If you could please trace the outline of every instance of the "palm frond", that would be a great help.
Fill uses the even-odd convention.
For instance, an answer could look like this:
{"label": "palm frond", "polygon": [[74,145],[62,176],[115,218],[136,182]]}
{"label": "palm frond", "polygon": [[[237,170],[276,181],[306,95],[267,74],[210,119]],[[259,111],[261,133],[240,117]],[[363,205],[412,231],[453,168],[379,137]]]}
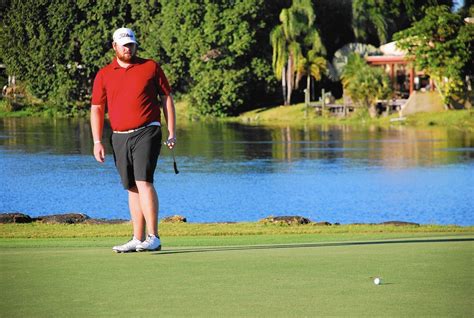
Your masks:
{"label": "palm frond", "polygon": [[274,73],[277,79],[281,81],[282,70],[285,66],[287,58],[287,54],[286,41],[282,26],[280,25],[274,28],[271,32],[270,36],[271,44],[273,48],[272,65]]}

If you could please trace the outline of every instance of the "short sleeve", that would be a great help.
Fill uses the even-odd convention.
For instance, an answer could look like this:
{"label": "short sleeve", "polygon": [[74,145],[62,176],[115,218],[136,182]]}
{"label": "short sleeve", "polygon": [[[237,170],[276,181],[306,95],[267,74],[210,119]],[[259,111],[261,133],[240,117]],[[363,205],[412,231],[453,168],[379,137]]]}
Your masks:
{"label": "short sleeve", "polygon": [[165,95],[167,96],[171,94],[171,88],[165,74],[164,73],[162,69],[158,63],[156,63],[156,78],[160,95]]}
{"label": "short sleeve", "polygon": [[107,100],[107,97],[105,87],[103,81],[103,74],[102,70],[100,70],[95,77],[93,86],[91,104],[94,105],[105,105]]}

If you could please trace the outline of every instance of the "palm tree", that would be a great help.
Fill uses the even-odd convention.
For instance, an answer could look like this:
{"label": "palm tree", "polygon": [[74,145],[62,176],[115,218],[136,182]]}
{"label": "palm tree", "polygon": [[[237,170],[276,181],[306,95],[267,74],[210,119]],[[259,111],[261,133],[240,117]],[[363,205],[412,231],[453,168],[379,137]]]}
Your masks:
{"label": "palm tree", "polygon": [[283,9],[280,14],[280,24],[273,29],[270,36],[271,44],[273,48],[273,55],[272,64],[275,75],[282,83],[283,96],[285,105],[291,104],[291,95],[297,84],[296,72],[301,59],[303,58],[303,51],[309,35],[313,34],[312,37],[315,38],[314,34],[318,32],[311,29],[314,23],[315,16],[311,0],[294,0],[292,6],[287,9]]}
{"label": "palm tree", "polygon": [[297,84],[305,74],[307,77],[306,90],[306,94],[310,94],[311,76],[317,81],[321,80],[322,76],[327,70],[328,68],[326,59],[320,55],[320,51],[313,49],[308,52],[307,57],[303,57],[301,58],[297,67],[297,73],[296,80]]}
{"label": "palm tree", "polygon": [[339,81],[342,73],[343,68],[345,67],[348,62],[349,56],[354,53],[362,57],[373,55],[381,55],[382,53],[379,49],[369,44],[359,43],[348,43],[336,51],[332,60],[332,64],[329,64],[329,70],[328,75],[331,80],[335,81]]}
{"label": "palm tree", "polygon": [[387,43],[395,31],[406,27],[419,17],[421,10],[416,10],[426,5],[431,6],[438,5],[439,2],[447,2],[444,0],[400,0],[396,1],[376,0],[353,0],[352,3],[353,28],[356,40],[367,43],[377,41],[381,44]]}
{"label": "palm tree", "polygon": [[273,29],[270,35],[271,43],[273,49],[272,66],[275,74],[278,80],[281,80],[282,84],[282,89],[284,104],[287,105],[287,97],[286,93],[287,89],[286,76],[286,71],[288,55],[288,47],[286,39],[284,34],[282,25],[279,25]]}
{"label": "palm tree", "polygon": [[369,66],[366,62],[365,59],[358,54],[354,53],[348,56],[348,61],[342,72],[341,78],[344,90],[359,107],[367,108],[371,117],[375,117],[377,114],[375,103],[377,99],[382,99],[386,98],[390,95],[391,91],[389,78],[382,68],[377,68]]}
{"label": "palm tree", "polygon": [[370,29],[375,29],[380,43],[386,43],[388,32],[388,21],[390,18],[386,13],[386,5],[384,0],[355,0],[352,2],[353,20],[353,29],[357,40],[367,41],[369,35]]}

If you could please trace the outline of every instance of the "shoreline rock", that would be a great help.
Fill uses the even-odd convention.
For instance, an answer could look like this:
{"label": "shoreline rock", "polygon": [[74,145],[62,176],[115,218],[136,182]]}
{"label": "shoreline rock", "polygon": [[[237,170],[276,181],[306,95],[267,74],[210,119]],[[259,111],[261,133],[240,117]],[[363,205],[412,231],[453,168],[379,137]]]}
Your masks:
{"label": "shoreline rock", "polygon": [[[29,223],[36,222],[50,224],[115,224],[130,223],[130,220],[122,219],[91,218],[87,215],[83,213],[72,213],[56,214],[40,216],[34,218],[24,213],[18,212],[8,212],[4,213],[0,213],[0,224],[13,223]],[[342,224],[338,223],[332,223],[325,221],[314,222],[308,218],[302,216],[292,215],[288,216],[269,216],[258,221],[258,223],[265,224],[296,225],[303,225],[310,224],[314,226],[337,226]],[[419,227],[420,223],[401,221],[385,221],[387,222],[375,223],[353,223],[350,225],[382,225],[405,226],[412,226]],[[188,223],[186,216],[176,215],[160,218],[159,223]],[[241,222],[196,222],[199,224],[208,224],[212,223],[227,224],[236,224]]]}
{"label": "shoreline rock", "polygon": [[312,223],[313,222],[309,219],[301,216],[269,216],[269,217],[259,220],[259,223],[268,224],[270,223],[275,224],[285,224],[292,225],[296,224],[300,225]]}
{"label": "shoreline rock", "polygon": [[419,225],[421,224],[412,222],[398,221],[389,221],[380,223],[382,225],[387,225],[404,226],[421,226]]}
{"label": "shoreline rock", "polygon": [[117,219],[99,219],[91,218],[87,215],[83,213],[73,213],[57,214],[47,215],[35,217],[31,217],[27,214],[16,212],[12,212],[8,213],[0,213],[0,224],[13,223],[33,223],[33,222],[49,224],[114,224],[129,223],[131,220]]}
{"label": "shoreline rock", "polygon": [[4,224],[5,223],[31,223],[33,220],[30,216],[22,213],[16,212],[11,212],[9,213],[1,213],[0,216],[0,223]]}
{"label": "shoreline rock", "polygon": [[187,223],[187,221],[186,217],[179,215],[172,215],[174,216],[169,216],[161,219],[160,222],[163,223]]}
{"label": "shoreline rock", "polygon": [[39,216],[36,218],[34,218],[34,221],[42,223],[52,224],[56,223],[65,224],[73,224],[82,223],[88,219],[90,219],[90,217],[85,214],[81,213],[68,213],[64,214],[55,214],[51,215]]}

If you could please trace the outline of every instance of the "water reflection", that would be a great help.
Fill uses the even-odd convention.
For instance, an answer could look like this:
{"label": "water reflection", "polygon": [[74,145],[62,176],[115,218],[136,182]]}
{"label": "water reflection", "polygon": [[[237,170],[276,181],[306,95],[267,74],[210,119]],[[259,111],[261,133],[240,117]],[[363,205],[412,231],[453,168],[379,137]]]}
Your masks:
{"label": "water reflection", "polygon": [[[322,125],[264,127],[227,123],[186,122],[178,126],[178,145],[176,153],[181,174],[173,176],[170,153],[164,148],[158,167],[159,192],[163,195],[162,214],[184,214],[193,221],[233,221],[254,220],[272,214],[299,214],[343,223],[384,221],[388,218],[423,222],[473,224],[472,207],[466,194],[473,191],[474,133],[446,128],[419,128],[396,126],[387,128]],[[0,122],[0,173],[10,183],[2,182],[0,211],[20,211],[38,215],[68,211],[80,211],[95,217],[111,217],[128,218],[126,201],[117,202],[116,197],[123,197],[107,144],[108,157],[105,165],[96,164],[91,154],[93,146],[88,119],[2,118]],[[111,135],[110,127],[106,126],[105,136]]]}
{"label": "water reflection", "polygon": [[[229,161],[251,160],[262,159],[287,162],[303,160],[323,160],[330,162],[345,159],[371,165],[381,165],[386,167],[427,166],[448,164],[473,161],[474,157],[474,133],[446,128],[417,128],[400,126],[387,128],[374,127],[332,126],[334,125],[293,127],[288,126],[274,127],[250,126],[233,123],[220,123],[186,122],[178,127],[179,145],[176,149],[177,155],[194,158],[199,157]],[[89,121],[85,119],[57,119],[25,118],[19,119],[5,118],[0,121],[0,145],[6,150],[24,151],[28,153],[45,152],[56,154],[77,154],[90,155],[92,144]],[[110,127],[106,126],[104,136],[110,136]]]}

